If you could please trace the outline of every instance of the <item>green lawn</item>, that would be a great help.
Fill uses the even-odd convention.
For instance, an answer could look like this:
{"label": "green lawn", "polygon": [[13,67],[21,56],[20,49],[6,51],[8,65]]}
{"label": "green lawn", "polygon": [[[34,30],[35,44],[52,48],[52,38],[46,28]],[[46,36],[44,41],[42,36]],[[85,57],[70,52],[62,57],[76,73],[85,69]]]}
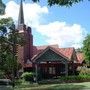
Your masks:
{"label": "green lawn", "polygon": [[[90,82],[86,82],[82,83],[73,83],[59,84],[51,84],[41,85],[35,84],[31,85],[27,84],[29,85],[25,84],[27,85],[16,86],[14,90],[86,90],[90,90]],[[10,87],[1,87],[0,90],[12,90],[14,89],[11,89],[11,87],[9,88]],[[6,88],[7,88],[8,89],[6,89]]]}
{"label": "green lawn", "polygon": [[4,85],[0,86],[0,90],[13,90],[11,86],[7,86]]}

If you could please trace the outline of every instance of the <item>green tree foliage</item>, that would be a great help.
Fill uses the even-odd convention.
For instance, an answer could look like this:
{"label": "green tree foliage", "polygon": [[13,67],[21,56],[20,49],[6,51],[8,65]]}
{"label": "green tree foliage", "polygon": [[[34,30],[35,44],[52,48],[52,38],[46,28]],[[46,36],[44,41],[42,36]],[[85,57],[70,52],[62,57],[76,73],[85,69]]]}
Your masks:
{"label": "green tree foliage", "polygon": [[[83,0],[47,0],[48,5],[51,6],[55,5],[64,6],[68,7],[73,5],[74,4],[78,3],[82,1],[85,1]],[[41,0],[31,0],[34,2],[39,2]],[[90,1],[90,0],[87,0],[89,1]],[[24,0],[24,1],[25,1],[26,0]]]}
{"label": "green tree foliage", "polygon": [[31,72],[26,72],[22,74],[21,78],[22,78],[26,81],[32,82],[34,77],[35,73]]}
{"label": "green tree foliage", "polygon": [[10,18],[8,18],[4,19],[4,18],[0,20],[0,71],[1,69],[4,73],[5,72],[6,75],[12,74],[12,70],[13,72],[17,70],[18,63],[17,62],[17,45],[22,45],[23,41],[23,38],[19,35],[17,30],[15,29],[15,25],[13,24],[13,20]]}
{"label": "green tree foliage", "polygon": [[84,41],[83,42],[83,50],[85,58],[85,59],[89,64],[90,67],[90,35],[87,35]]}
{"label": "green tree foliage", "polygon": [[75,50],[77,53],[82,53],[82,48],[79,48]]}
{"label": "green tree foliage", "polygon": [[[47,0],[48,5],[51,6],[56,5],[60,6],[64,6],[68,7],[73,5],[74,4],[78,3],[82,1],[85,1],[83,0]],[[2,0],[0,0],[0,15],[3,15],[5,12],[5,7],[6,7],[4,3],[3,4]],[[41,0],[31,0],[34,2],[39,2]],[[26,0],[22,0],[24,1]],[[87,0],[89,1],[90,1],[90,0]]]}
{"label": "green tree foliage", "polygon": [[84,0],[48,0],[48,3],[51,7],[53,5],[66,6],[72,6],[72,4],[75,4],[80,2]]}
{"label": "green tree foliage", "polygon": [[6,14],[5,13],[5,7],[6,7],[4,3],[3,4],[2,0],[0,0],[0,15]]}
{"label": "green tree foliage", "polygon": [[[78,3],[82,1],[85,1],[83,0],[47,0],[48,5],[51,6],[55,5],[64,6],[68,7],[73,5],[74,4]],[[4,14],[5,12],[5,4],[1,1],[3,0],[0,0],[0,15]],[[31,0],[34,2],[39,2],[41,0]],[[26,0],[22,0],[24,1]],[[87,0],[89,1],[90,1],[90,0]]]}

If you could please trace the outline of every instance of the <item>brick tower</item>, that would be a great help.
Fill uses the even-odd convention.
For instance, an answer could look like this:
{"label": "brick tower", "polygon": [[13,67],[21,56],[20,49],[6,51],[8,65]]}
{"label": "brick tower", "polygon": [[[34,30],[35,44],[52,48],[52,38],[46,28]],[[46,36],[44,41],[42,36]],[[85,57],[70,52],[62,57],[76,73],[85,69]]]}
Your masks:
{"label": "brick tower", "polygon": [[31,60],[33,53],[33,38],[31,30],[31,28],[26,26],[24,23],[24,19],[23,6],[22,0],[21,0],[19,13],[18,22],[18,28],[17,28],[20,35],[22,35],[25,41],[25,42],[24,46],[18,46],[18,58],[19,62],[23,65],[27,63]]}

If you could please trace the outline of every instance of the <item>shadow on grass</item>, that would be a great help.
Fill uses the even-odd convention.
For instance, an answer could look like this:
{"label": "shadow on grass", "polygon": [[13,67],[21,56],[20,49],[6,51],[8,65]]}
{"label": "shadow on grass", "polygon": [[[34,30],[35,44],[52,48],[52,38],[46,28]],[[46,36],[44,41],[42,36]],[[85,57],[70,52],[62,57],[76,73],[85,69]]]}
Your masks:
{"label": "shadow on grass", "polygon": [[0,90],[13,90],[12,87],[8,86],[3,86],[5,85],[1,86],[0,85]]}
{"label": "shadow on grass", "polygon": [[86,87],[83,85],[78,85],[69,84],[65,85],[56,85],[48,88],[47,90],[82,90]]}
{"label": "shadow on grass", "polygon": [[50,85],[51,84],[47,85],[39,85],[31,87],[29,86],[30,87],[25,87],[14,89],[17,90],[84,90],[85,88],[85,86],[84,85],[80,85],[66,84],[54,84]]}
{"label": "shadow on grass", "polygon": [[[30,90],[84,90],[85,87],[84,85],[73,85],[74,84],[60,85],[60,84],[56,85],[54,84],[54,85],[49,85],[44,87],[44,86],[36,87],[36,88],[32,88]],[[24,90],[25,90],[25,89]],[[28,89],[29,90],[29,89]]]}

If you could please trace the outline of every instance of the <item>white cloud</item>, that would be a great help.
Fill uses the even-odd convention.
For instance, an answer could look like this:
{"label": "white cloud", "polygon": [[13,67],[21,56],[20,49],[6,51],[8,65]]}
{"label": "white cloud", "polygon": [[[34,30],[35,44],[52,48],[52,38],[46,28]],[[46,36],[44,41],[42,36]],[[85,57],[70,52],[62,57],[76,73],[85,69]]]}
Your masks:
{"label": "white cloud", "polygon": [[77,48],[81,47],[82,44],[81,44],[86,34],[86,33],[85,29],[81,27],[81,26],[77,24],[69,25],[67,23],[63,22],[56,21],[51,23],[50,23],[46,25],[41,25],[37,27],[37,31],[41,33],[43,35],[47,37],[46,41],[50,44],[57,44],[61,47],[73,47]]}
{"label": "white cloud", "polygon": [[[24,11],[24,13],[25,23],[29,25],[29,26],[32,25],[33,27],[40,23],[40,19],[42,18],[43,14],[47,14],[48,12],[48,8],[45,6],[41,7],[41,6],[35,3],[32,4],[28,3],[23,3]],[[5,17],[12,17],[14,21],[17,21],[18,20],[19,10],[19,5],[13,1],[9,1],[6,5],[6,11],[5,9],[6,14],[2,16],[0,16],[0,18]]]}
{"label": "white cloud", "polygon": [[5,15],[1,16],[0,17],[1,18],[12,17],[14,20],[15,22],[17,19],[18,13],[19,9],[18,11],[19,6],[13,1],[11,1],[6,4]]}
{"label": "white cloud", "polygon": [[30,26],[35,27],[39,24],[40,24],[40,20],[41,20],[43,15],[48,13],[48,8],[45,6],[41,7],[41,6],[35,3],[33,4],[24,4],[24,11],[25,19],[26,23]]}
{"label": "white cloud", "polygon": [[[50,13],[49,12],[48,8],[45,6],[41,7],[40,5],[34,3],[32,4],[28,3],[24,3],[24,16],[26,25],[28,25],[34,28],[41,34],[47,38],[45,39],[48,44],[57,44],[61,47],[75,47],[77,48],[81,46],[83,44],[81,44],[86,34],[86,30],[79,25],[77,24],[69,25],[65,22],[55,21],[50,23],[46,25],[39,25],[42,23],[40,22],[43,18],[43,15],[46,14]],[[14,21],[17,21],[18,20],[19,6],[18,4],[13,1],[11,1],[7,3],[6,6],[6,14],[2,16],[0,16],[0,18],[5,17],[12,17]]]}

